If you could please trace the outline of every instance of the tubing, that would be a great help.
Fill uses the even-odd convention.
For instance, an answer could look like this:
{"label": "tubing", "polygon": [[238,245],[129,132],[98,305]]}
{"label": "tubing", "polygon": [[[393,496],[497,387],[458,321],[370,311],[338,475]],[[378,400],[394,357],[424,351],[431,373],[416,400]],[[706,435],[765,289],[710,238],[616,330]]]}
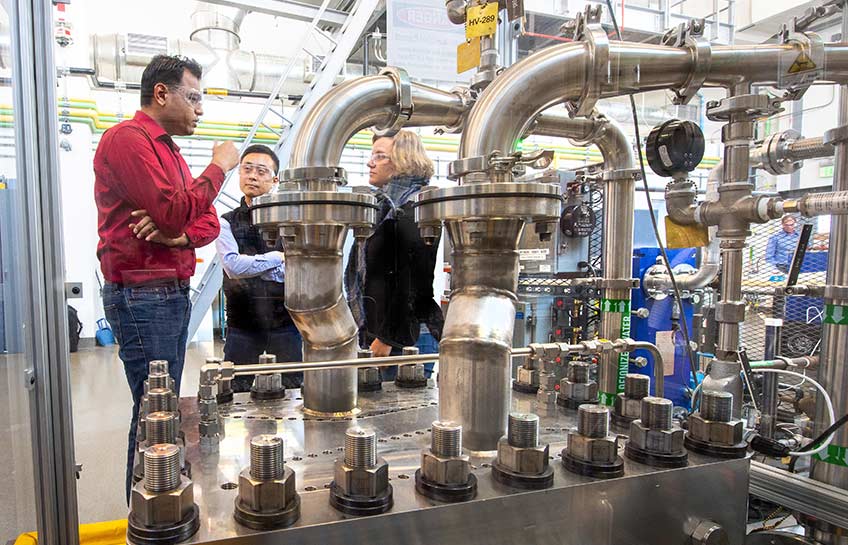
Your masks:
{"label": "tubing", "polygon": [[[289,168],[323,166],[338,166],[344,146],[350,138],[360,130],[374,126],[383,126],[389,124],[397,113],[397,86],[389,75],[378,75],[359,78],[342,83],[323,96],[306,116],[293,146]],[[411,126],[455,125],[460,123],[467,108],[462,98],[455,94],[439,90],[422,84],[411,83],[411,92],[414,106],[412,116],[404,125]]]}
{"label": "tubing", "polygon": [[[586,83],[589,46],[585,43],[568,43],[549,47],[513,65],[488,86],[470,112],[463,135],[460,158],[486,156],[496,149],[504,153],[511,152],[515,142],[541,111],[565,101],[579,99]],[[601,98],[655,90],[682,87],[694,69],[692,54],[688,49],[642,44],[616,42],[609,45],[611,83],[601,86]],[[752,83],[771,83],[779,72],[780,57],[797,46],[788,45],[721,46],[712,48],[710,68],[706,84],[726,86],[744,81]],[[848,44],[824,44],[824,79],[841,82],[848,81]]]}

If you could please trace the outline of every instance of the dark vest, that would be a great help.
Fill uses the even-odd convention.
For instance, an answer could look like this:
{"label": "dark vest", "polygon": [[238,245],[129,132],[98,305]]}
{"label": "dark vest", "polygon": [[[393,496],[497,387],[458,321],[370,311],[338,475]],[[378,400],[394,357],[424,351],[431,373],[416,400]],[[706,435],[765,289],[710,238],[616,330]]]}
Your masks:
{"label": "dark vest", "polygon": [[[226,312],[229,326],[249,330],[270,330],[293,324],[285,305],[285,289],[284,284],[261,279],[260,277],[232,279],[224,273],[223,284],[226,300]],[[251,255],[261,254],[276,250],[262,239],[260,231],[251,223],[249,210],[243,197],[240,207],[221,215],[230,224],[232,233],[237,243],[240,254]]]}

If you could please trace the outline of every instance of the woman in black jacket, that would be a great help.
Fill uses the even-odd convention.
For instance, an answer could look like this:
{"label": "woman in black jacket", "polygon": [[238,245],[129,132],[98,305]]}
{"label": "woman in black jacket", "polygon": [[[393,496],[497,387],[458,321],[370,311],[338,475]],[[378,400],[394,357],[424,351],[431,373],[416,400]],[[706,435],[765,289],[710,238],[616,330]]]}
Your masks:
{"label": "woman in black jacket", "polygon": [[[360,342],[371,349],[375,357],[400,354],[402,347],[416,345],[421,332],[431,335],[437,342],[441,335],[443,320],[441,310],[433,297],[433,283],[438,244],[426,245],[419,234],[412,205],[418,192],[428,184],[434,169],[417,134],[403,129],[393,137],[374,137],[369,168],[369,183],[377,189],[376,195],[380,207],[374,232],[367,240],[355,244],[348,261],[345,277],[349,303],[360,328]],[[394,368],[383,368],[383,380],[392,380]]]}

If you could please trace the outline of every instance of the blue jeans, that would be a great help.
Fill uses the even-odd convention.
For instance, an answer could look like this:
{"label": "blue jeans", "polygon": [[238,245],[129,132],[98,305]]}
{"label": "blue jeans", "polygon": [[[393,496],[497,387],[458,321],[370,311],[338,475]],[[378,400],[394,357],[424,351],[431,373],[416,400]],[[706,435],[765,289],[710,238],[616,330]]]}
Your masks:
{"label": "blue jeans", "polygon": [[[431,334],[422,332],[419,337],[416,345],[419,349],[419,353],[424,354],[438,354],[439,344]],[[381,377],[383,381],[394,381],[397,374],[397,366],[388,366],[380,368],[381,372]],[[436,362],[430,362],[424,364],[426,378],[430,379]],[[402,354],[401,350],[393,347],[389,355],[394,356],[398,356]]]}
{"label": "blue jeans", "polygon": [[143,394],[143,384],[148,374],[148,363],[152,360],[161,359],[169,361],[169,373],[175,382],[176,393],[179,394],[181,378],[184,363],[191,306],[188,287],[160,286],[122,287],[108,282],[101,290],[105,314],[119,345],[119,355],[122,360],[134,403],[128,438],[126,489],[128,500],[132,482],[132,474],[136,444],[136,434],[140,404]]}
{"label": "blue jeans", "polygon": [[[224,349],[224,360],[232,362],[236,365],[258,363],[260,353],[275,354],[277,362],[285,362],[302,361],[302,338],[295,325],[291,324],[280,328],[262,331],[252,331],[229,326],[226,331],[226,339]],[[253,375],[236,376],[231,383],[234,392],[249,392],[253,382]],[[303,373],[285,373],[283,377],[283,383],[286,388],[298,388],[302,385]]]}

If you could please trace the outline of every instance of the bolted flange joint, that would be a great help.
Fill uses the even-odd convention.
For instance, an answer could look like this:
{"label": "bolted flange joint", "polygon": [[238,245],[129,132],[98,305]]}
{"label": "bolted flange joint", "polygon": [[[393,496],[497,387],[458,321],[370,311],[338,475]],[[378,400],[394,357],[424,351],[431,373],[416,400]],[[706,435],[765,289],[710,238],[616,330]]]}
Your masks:
{"label": "bolted flange joint", "polygon": [[629,440],[625,448],[625,456],[637,462],[655,467],[666,468],[686,467],[688,460],[688,456],[683,446],[684,432],[672,419],[673,404],[670,400],[657,397],[644,397],[641,401],[641,418],[632,422],[630,428]]}
{"label": "bolted flange joint", "polygon": [[330,503],[332,507],[346,514],[357,516],[364,516],[380,514],[390,510],[393,504],[393,490],[388,478],[388,463],[382,458],[376,457],[376,436],[374,431],[357,428],[352,428],[346,431],[344,457],[335,461],[334,480],[330,485]]}
{"label": "bolted flange joint", "polygon": [[567,408],[576,409],[582,404],[589,403],[596,403],[598,399],[598,385],[596,381],[590,379],[590,364],[582,361],[573,361],[568,365],[566,377],[560,381],[560,388],[557,400],[558,404]]}
{"label": "bolted flange joint", "polygon": [[741,458],[745,456],[747,451],[747,444],[743,437],[744,427],[742,420],[732,418],[733,402],[733,396],[730,392],[716,391],[703,391],[701,398],[701,403],[699,411],[691,415],[688,420],[688,430],[685,435],[684,444],[687,449],[698,453],[721,458]]}
{"label": "bolted flange joint", "polygon": [[234,518],[240,525],[257,530],[268,530],[288,527],[295,523],[300,515],[300,498],[296,491],[296,479],[294,471],[284,465],[284,443],[281,437],[273,435],[260,435],[252,438],[250,446],[251,456],[251,464],[239,474],[238,496],[235,500]]}
{"label": "bolted flange joint", "polygon": [[500,439],[498,443],[497,456],[492,464],[492,476],[500,483],[521,489],[540,489],[547,488],[553,485],[553,468],[549,466],[549,444],[540,445],[538,440],[539,428],[539,417],[534,414],[510,413],[508,421],[507,436]]}
{"label": "bolted flange joint", "polygon": [[471,464],[468,456],[462,454],[461,435],[462,427],[452,422],[435,421],[432,425],[431,447],[422,451],[421,466],[415,473],[416,490],[423,495],[436,500],[450,503],[470,500],[477,494],[477,478],[471,471]]}
{"label": "bolted flange joint", "polygon": [[618,437],[609,434],[609,408],[599,405],[583,404],[578,409],[578,428],[569,433],[567,447],[561,452],[562,462],[567,470],[577,474],[604,479],[619,477],[623,475],[624,469],[623,459],[618,455]]}

